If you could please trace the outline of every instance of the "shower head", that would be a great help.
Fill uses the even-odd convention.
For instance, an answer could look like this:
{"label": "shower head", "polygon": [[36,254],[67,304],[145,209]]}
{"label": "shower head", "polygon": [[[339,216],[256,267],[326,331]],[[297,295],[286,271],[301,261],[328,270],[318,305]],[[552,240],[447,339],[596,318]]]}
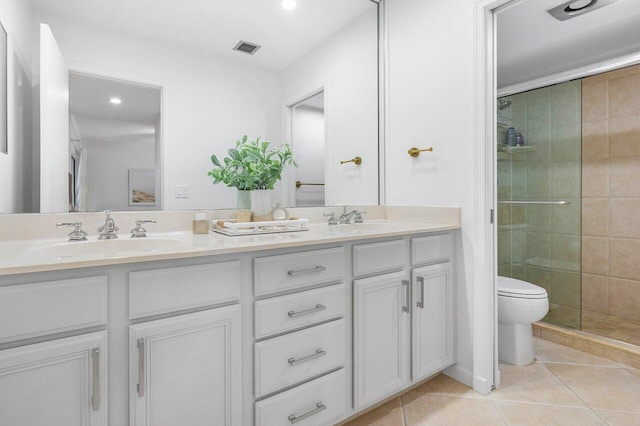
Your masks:
{"label": "shower head", "polygon": [[499,110],[503,110],[510,106],[512,102],[509,100],[505,100],[501,99],[499,100],[498,101],[498,108]]}

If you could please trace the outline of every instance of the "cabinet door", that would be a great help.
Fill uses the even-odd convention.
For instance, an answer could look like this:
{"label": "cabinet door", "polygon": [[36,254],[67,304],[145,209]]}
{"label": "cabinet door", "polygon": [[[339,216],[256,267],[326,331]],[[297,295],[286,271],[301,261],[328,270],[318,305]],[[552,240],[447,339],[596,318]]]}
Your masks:
{"label": "cabinet door", "polygon": [[413,296],[412,317],[412,381],[420,380],[446,368],[454,363],[453,328],[453,284],[451,270],[451,263],[447,262],[426,267],[414,269],[412,273]]}
{"label": "cabinet door", "polygon": [[356,410],[380,400],[400,390],[409,383],[409,299],[409,284],[403,271],[354,281],[354,403]]}
{"label": "cabinet door", "polygon": [[226,307],[130,326],[130,370],[131,426],[141,426],[228,426],[241,424],[241,344],[240,305]]}
{"label": "cabinet door", "polygon": [[107,426],[107,376],[106,372],[107,360],[107,332],[103,331],[70,338],[60,339],[48,342],[0,351],[0,425],[59,426]]}

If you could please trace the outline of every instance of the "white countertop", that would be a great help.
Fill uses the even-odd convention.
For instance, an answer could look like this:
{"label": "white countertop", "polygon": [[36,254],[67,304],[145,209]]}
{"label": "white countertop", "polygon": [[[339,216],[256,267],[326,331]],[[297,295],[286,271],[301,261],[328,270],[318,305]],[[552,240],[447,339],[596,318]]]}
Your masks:
{"label": "white countertop", "polygon": [[[459,223],[440,223],[424,221],[416,222],[393,220],[373,220],[361,224],[332,226],[325,223],[310,223],[308,231],[248,236],[227,236],[215,233],[196,235],[189,231],[173,232],[148,232],[147,242],[140,243],[141,247],[136,247],[137,242],[132,242],[132,247],[122,248],[130,243],[124,242],[110,245],[111,241],[97,241],[95,235],[85,242],[68,242],[66,237],[0,241],[0,275],[6,275],[99,266],[129,263],[186,258],[315,245],[412,234],[451,230],[460,228]],[[129,233],[121,233],[118,241],[129,240]],[[150,248],[157,242],[157,247]]]}

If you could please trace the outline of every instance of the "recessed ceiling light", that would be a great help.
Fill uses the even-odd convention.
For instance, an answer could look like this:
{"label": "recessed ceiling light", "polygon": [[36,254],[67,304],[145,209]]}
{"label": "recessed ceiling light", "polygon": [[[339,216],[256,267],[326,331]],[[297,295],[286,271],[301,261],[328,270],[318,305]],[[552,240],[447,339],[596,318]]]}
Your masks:
{"label": "recessed ceiling light", "polygon": [[122,103],[122,101],[121,99],[116,97],[113,97],[109,99],[109,101],[110,103],[118,105]]}
{"label": "recessed ceiling light", "polygon": [[283,8],[287,10],[291,10],[295,9],[297,5],[296,0],[282,0],[281,5]]}

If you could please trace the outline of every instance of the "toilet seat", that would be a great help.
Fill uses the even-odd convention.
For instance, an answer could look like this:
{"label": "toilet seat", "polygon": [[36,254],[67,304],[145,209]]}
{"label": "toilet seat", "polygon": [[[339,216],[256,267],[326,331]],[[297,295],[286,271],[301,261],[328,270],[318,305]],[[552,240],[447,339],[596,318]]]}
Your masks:
{"label": "toilet seat", "polygon": [[534,284],[520,280],[508,277],[499,276],[497,284],[498,290],[498,296],[527,299],[545,299],[548,297],[545,289]]}

